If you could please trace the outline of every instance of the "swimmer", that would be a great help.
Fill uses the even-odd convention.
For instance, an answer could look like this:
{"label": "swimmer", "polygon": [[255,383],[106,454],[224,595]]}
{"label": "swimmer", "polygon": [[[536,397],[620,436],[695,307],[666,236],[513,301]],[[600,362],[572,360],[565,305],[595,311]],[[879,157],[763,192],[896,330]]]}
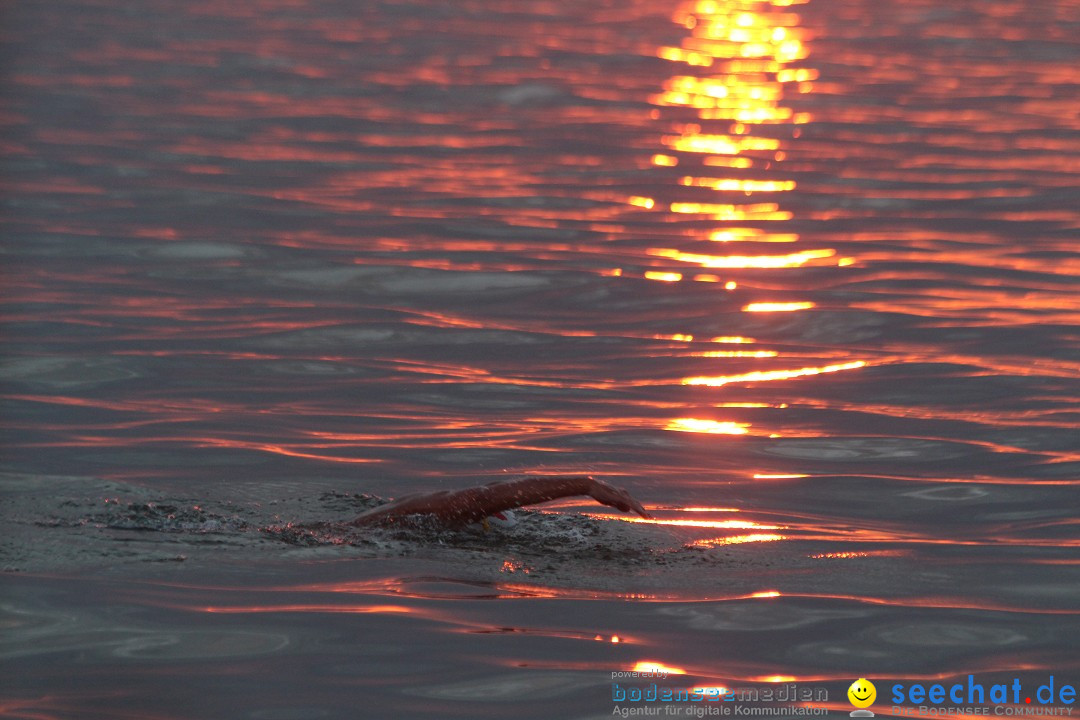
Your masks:
{"label": "swimmer", "polygon": [[409,495],[364,512],[348,524],[356,526],[388,524],[411,515],[431,516],[448,527],[461,527],[482,521],[510,509],[541,503],[563,497],[588,496],[600,503],[625,512],[633,512],[647,519],[651,517],[639,502],[625,490],[587,476],[571,477],[529,477],[518,480],[497,482],[482,486]]}

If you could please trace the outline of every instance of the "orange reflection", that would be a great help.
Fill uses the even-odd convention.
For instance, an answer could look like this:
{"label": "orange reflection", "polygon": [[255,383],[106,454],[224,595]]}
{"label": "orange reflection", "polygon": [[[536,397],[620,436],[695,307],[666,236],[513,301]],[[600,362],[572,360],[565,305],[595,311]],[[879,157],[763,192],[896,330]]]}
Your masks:
{"label": "orange reflection", "polygon": [[631,669],[633,671],[643,673],[675,675],[683,675],[687,674],[685,669],[665,665],[659,662],[646,660],[642,660],[637,662]]}
{"label": "orange reflection", "polygon": [[523,574],[529,574],[533,569],[522,561],[513,559],[508,559],[503,561],[503,562],[499,572],[512,574],[519,572]]}
{"label": "orange reflection", "polygon": [[752,228],[726,228],[713,231],[709,234],[708,239],[717,242],[778,242],[785,243],[796,242],[800,237],[795,233],[768,233],[763,230]]}
{"label": "orange reflection", "polygon": [[687,527],[721,529],[754,529],[767,530],[786,529],[782,526],[763,524],[747,520],[726,520],[722,521],[714,520],[669,519],[659,518],[644,518],[629,516],[617,516],[592,513],[583,513],[592,517],[618,520],[630,523],[660,525],[676,527]]}
{"label": "orange reflection", "polygon": [[735,535],[699,540],[695,541],[689,544],[692,547],[696,547],[707,548],[720,546],[762,542],[773,542],[787,539],[786,536],[772,533],[753,533],[749,534]]}
{"label": "orange reflection", "polygon": [[[717,155],[739,155],[749,150],[775,150],[780,148],[779,140],[768,138],[738,137],[726,135],[711,135],[689,134],[678,136],[669,136],[662,139],[663,144],[676,151],[699,153],[707,153]],[[695,133],[701,129],[699,124],[684,126],[684,132]]]}
{"label": "orange reflection", "polygon": [[[691,31],[678,47],[659,47],[656,55],[680,67],[649,100],[656,106],[693,109],[698,121],[686,122],[684,114],[660,140],[666,151],[653,156],[653,165],[685,168],[687,172],[678,181],[684,188],[709,191],[729,199],[739,195],[741,202],[717,202],[704,197],[691,197],[668,204],[669,212],[679,215],[692,215],[720,222],[767,224],[791,219],[793,214],[774,203],[748,203],[744,199],[760,192],[775,196],[796,189],[794,179],[773,177],[775,164],[785,159],[784,138],[799,134],[793,127],[811,119],[783,104],[785,92],[809,93],[819,73],[812,69],[793,65],[808,56],[806,31],[800,27],[800,17],[789,9],[795,0],[695,0],[682,5],[672,20]],[[796,267],[819,258],[836,254],[830,249],[827,255],[722,258],[676,251],[661,255],[683,262],[716,268],[751,268]],[[757,227],[721,227],[706,236],[715,241],[795,242],[799,237],[793,233],[776,233]]]}
{"label": "orange reflection", "polygon": [[779,268],[800,267],[814,260],[833,257],[837,252],[831,249],[810,250],[780,255],[744,256],[721,256],[687,253],[675,249],[659,248],[650,248],[647,253],[655,256],[669,258],[709,268],[741,269],[746,268]]}
{"label": "orange reflection", "polygon": [[316,613],[401,614],[427,616],[433,619],[442,618],[439,614],[418,608],[399,605],[344,605],[322,604],[290,604],[286,605],[212,606],[205,606],[193,608],[202,612],[213,614],[248,614],[271,613]]}
{"label": "orange reflection", "polygon": [[789,312],[810,309],[816,306],[814,302],[763,302],[751,303],[743,307],[744,312]]}
{"label": "orange reflection", "polygon": [[749,423],[730,422],[691,418],[677,418],[670,421],[664,428],[671,431],[739,435],[748,434]]}
{"label": "orange reflection", "polygon": [[795,189],[795,181],[749,180],[733,178],[715,178],[686,176],[680,179],[680,184],[687,186],[704,187],[722,191],[739,191],[748,193],[755,192],[780,192]]}
{"label": "orange reflection", "polygon": [[763,351],[705,351],[693,353],[695,357],[730,358],[770,358],[779,356],[778,351]]}
{"label": "orange reflection", "polygon": [[675,202],[670,204],[669,209],[672,213],[701,215],[713,220],[737,220],[741,221],[754,220],[760,221],[775,220],[787,220],[793,217],[792,212],[779,210],[779,204],[771,203],[741,204],[731,204],[696,202]]}
{"label": "orange reflection", "polygon": [[1010,605],[989,600],[966,597],[934,596],[899,597],[879,597],[864,595],[854,595],[819,593],[788,593],[782,594],[788,598],[812,598],[850,601],[862,604],[901,607],[924,608],[942,608],[968,610],[985,610],[990,611],[1058,615],[1076,615],[1080,614],[1075,608],[1052,608]]}
{"label": "orange reflection", "polygon": [[685,385],[701,385],[713,387],[717,387],[736,382],[757,382],[783,380],[807,376],[857,369],[866,366],[866,362],[862,360],[818,367],[807,367],[790,370],[755,371],[738,375],[709,377],[705,376],[685,378],[681,383]]}

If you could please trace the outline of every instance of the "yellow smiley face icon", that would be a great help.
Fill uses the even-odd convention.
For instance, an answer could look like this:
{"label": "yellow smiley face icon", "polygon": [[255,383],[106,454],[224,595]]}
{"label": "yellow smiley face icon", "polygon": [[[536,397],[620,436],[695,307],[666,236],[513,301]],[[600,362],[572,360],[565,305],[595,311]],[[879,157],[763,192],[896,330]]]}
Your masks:
{"label": "yellow smiley face icon", "polygon": [[876,698],[876,688],[871,682],[864,678],[860,678],[851,684],[847,692],[848,698],[852,705],[858,708],[866,708],[873,704]]}

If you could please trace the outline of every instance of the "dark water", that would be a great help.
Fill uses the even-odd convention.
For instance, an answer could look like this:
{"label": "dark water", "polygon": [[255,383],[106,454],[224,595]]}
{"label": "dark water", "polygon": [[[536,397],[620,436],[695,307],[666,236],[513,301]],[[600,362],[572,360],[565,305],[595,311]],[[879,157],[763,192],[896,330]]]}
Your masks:
{"label": "dark water", "polygon": [[[263,0],[242,3],[66,1],[10,4],[2,12],[3,458],[3,663],[0,716],[30,718],[611,717],[611,673],[659,663],[670,687],[826,687],[829,701],[808,704],[846,714],[851,680],[874,679],[882,715],[894,684],[950,682],[1079,684],[1079,471],[1080,1],[808,0],[367,2]],[[654,524],[621,522],[583,501],[562,502],[510,529],[483,533],[303,531],[297,523],[348,520],[377,496],[558,473],[590,473],[631,489],[659,518]]]}

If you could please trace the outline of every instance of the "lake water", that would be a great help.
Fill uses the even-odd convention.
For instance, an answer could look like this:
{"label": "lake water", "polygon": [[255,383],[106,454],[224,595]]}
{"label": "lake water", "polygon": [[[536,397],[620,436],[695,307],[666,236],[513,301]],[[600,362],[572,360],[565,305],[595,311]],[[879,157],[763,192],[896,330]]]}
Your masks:
{"label": "lake water", "polygon": [[[253,0],[243,3],[62,0],[8,5],[2,30],[3,282],[2,622],[0,716],[18,718],[601,718],[628,707],[688,717],[732,704],[616,702],[627,687],[807,688],[828,694],[797,706],[848,714],[847,686],[862,676],[878,684],[877,713],[889,715],[896,684],[1022,684],[1018,696],[984,704],[990,714],[1071,706],[1034,696],[1039,685],[1080,682],[1080,450],[1077,403],[1080,392],[1080,3],[1075,0],[699,0],[695,2],[514,0]],[[649,524],[576,498],[524,515],[518,527],[479,532],[305,530],[302,523],[346,521],[378,497],[535,475],[588,474],[627,488],[657,515]],[[611,675],[654,668],[660,680]]]}

